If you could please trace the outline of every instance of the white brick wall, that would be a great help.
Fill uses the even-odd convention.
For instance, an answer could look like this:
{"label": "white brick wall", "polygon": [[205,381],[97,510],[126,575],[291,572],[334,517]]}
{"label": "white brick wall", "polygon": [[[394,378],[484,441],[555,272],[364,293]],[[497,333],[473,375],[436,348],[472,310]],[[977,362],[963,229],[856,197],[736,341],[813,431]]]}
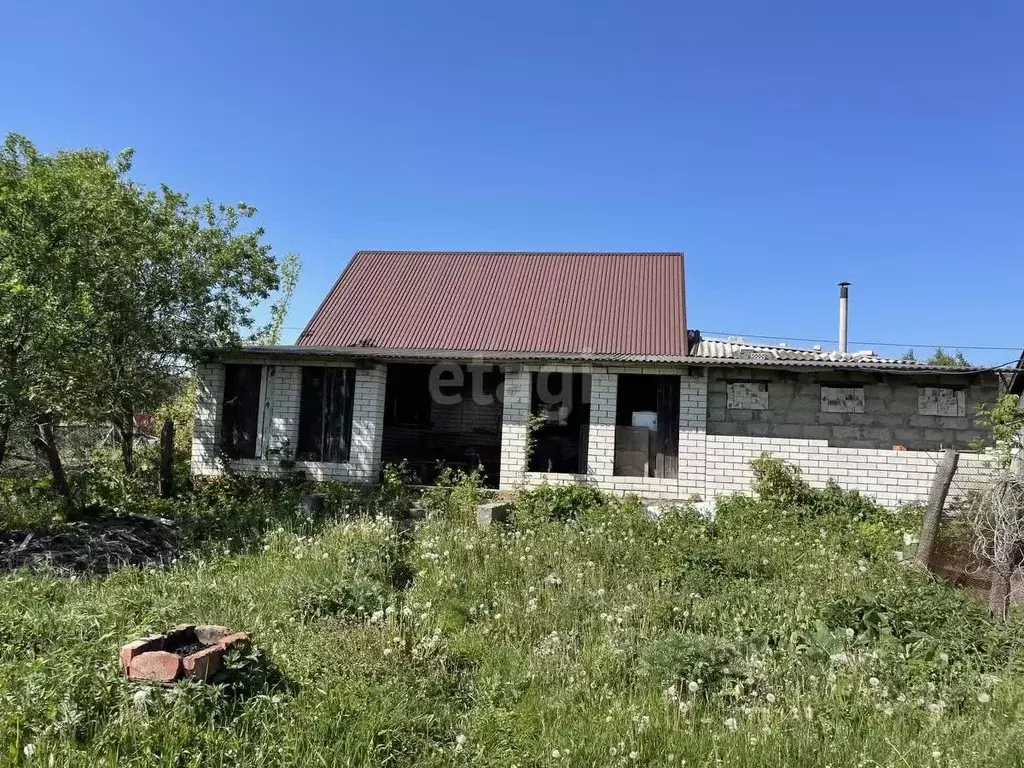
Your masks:
{"label": "white brick wall", "polygon": [[[827,441],[815,440],[707,435],[707,466],[705,496],[709,498],[736,492],[749,493],[752,476],[750,461],[765,451],[801,468],[806,480],[814,487],[823,487],[832,478],[843,488],[859,490],[884,506],[891,507],[926,501],[936,469],[942,457],[941,452],[841,448],[828,446]],[[959,457],[958,474],[953,486],[958,487],[989,465],[986,456],[964,453]]]}
{"label": "white brick wall", "polygon": [[[615,493],[637,493],[647,498],[683,499],[696,495],[706,499],[734,492],[750,493],[750,461],[765,450],[800,467],[811,486],[822,487],[832,477],[844,488],[858,489],[888,507],[926,500],[941,453],[829,447],[826,440],[707,435],[707,372],[691,375],[686,370],[586,367],[572,367],[573,372],[591,374],[591,415],[585,475],[525,472],[526,418],[530,404],[530,367],[508,366],[505,371],[501,423],[501,488],[532,487],[542,482],[561,484],[583,480]],[[675,480],[613,476],[616,395],[619,373],[675,374],[680,376],[679,478]],[[356,370],[350,461],[341,465],[299,461],[297,467],[316,479],[335,479],[356,482],[377,482],[380,466],[386,368],[380,365]],[[266,366],[257,460],[236,460],[233,465],[240,472],[280,473],[281,451],[293,456],[297,444],[301,369],[298,365],[279,365],[279,358],[250,360]],[[197,369],[197,403],[192,462],[194,475],[218,475],[219,422],[224,383],[223,364],[204,364]],[[962,453],[956,483],[961,486],[988,465],[986,457]],[[569,366],[549,367],[544,370],[570,370]]]}
{"label": "white brick wall", "polygon": [[530,373],[523,369],[509,367],[504,370],[503,402],[501,437],[500,484],[503,489],[514,488],[523,483],[526,454],[526,419],[530,406]]}
{"label": "white brick wall", "polygon": [[[573,371],[591,373],[590,420],[586,475],[529,472],[524,476],[527,487],[534,487],[545,481],[553,485],[570,483],[583,480],[603,489],[618,493],[636,493],[648,498],[681,499],[704,493],[707,383],[703,372],[693,377],[679,370],[627,368],[606,368],[573,368]],[[615,440],[616,402],[619,373],[680,376],[679,479],[615,476],[613,471]],[[502,487],[513,487],[514,483],[505,483],[506,469],[502,464]],[[526,410],[529,406],[529,373],[526,377]]]}
{"label": "white brick wall", "polygon": [[224,366],[216,363],[200,364],[196,372],[196,404],[191,466],[192,473],[198,475],[215,475],[220,473],[217,459],[220,436],[220,415],[224,386]]}
{"label": "white brick wall", "polygon": [[[280,474],[284,472],[281,466],[282,459],[294,457],[297,446],[301,377],[301,366],[283,365],[271,358],[246,360],[265,365],[261,402],[256,459],[240,459],[232,462],[232,468],[243,473]],[[352,440],[349,461],[345,463],[297,462],[294,467],[319,480],[334,479],[355,482],[376,482],[379,477],[384,404],[385,366],[356,369],[353,405]],[[224,366],[218,363],[200,365],[197,371],[197,405],[191,471],[197,475],[216,475],[222,471],[219,460],[220,418],[224,385]]]}

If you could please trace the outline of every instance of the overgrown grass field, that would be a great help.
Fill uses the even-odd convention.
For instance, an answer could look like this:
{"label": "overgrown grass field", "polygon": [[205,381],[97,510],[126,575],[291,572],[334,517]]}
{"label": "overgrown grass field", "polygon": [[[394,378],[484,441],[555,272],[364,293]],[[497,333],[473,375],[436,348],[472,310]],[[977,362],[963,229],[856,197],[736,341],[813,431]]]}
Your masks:
{"label": "overgrown grass field", "polygon": [[[477,491],[466,479],[423,499],[431,516],[404,536],[387,516],[337,513],[336,521],[303,527],[291,515],[279,528],[271,504],[263,507],[249,538],[229,530],[167,568],[125,569],[104,577],[18,571],[0,577],[0,763],[33,765],[188,766],[641,766],[1018,766],[1024,763],[1024,633],[1018,616],[999,624],[956,591],[897,561],[906,534],[917,531],[918,517],[884,512],[852,494],[831,490],[797,498],[769,487],[760,502],[738,496],[720,502],[713,523],[683,506],[651,519],[637,499],[615,500],[583,486],[527,492],[517,497],[515,525],[477,528],[471,514]],[[252,633],[258,651],[232,657],[228,684],[148,688],[123,680],[116,663],[121,643],[184,621],[223,624]]]}

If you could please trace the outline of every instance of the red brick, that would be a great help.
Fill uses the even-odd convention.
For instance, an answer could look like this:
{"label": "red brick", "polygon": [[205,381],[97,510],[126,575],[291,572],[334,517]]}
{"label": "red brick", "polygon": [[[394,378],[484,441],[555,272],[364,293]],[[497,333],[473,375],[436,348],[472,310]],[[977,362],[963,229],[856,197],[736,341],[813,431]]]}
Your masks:
{"label": "red brick", "polygon": [[218,644],[225,649],[237,644],[240,645],[249,645],[251,641],[246,633],[242,632],[237,632],[221,639]]}
{"label": "red brick", "polygon": [[144,653],[163,649],[164,635],[156,635],[130,642],[122,647],[120,653],[120,663],[122,671],[127,671],[133,659]]}
{"label": "red brick", "polygon": [[129,679],[160,683],[171,683],[179,677],[181,670],[181,659],[175,654],[163,651],[150,651],[141,654],[132,659],[128,668]]}
{"label": "red brick", "polygon": [[220,670],[222,659],[226,649],[218,645],[209,647],[188,656],[181,661],[185,676],[201,681],[205,681]]}

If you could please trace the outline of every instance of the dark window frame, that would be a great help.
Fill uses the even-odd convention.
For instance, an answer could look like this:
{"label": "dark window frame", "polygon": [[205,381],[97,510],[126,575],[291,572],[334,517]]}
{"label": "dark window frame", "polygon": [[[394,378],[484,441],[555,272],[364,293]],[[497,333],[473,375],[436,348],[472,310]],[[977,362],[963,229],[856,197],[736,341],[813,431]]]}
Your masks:
{"label": "dark window frame", "polygon": [[558,395],[562,397],[566,384],[570,387],[569,409],[565,425],[552,421],[546,421],[536,427],[532,435],[533,445],[528,471],[542,473],[585,474],[591,416],[590,399],[583,396],[588,387],[587,379],[589,374],[558,370],[558,371],[530,371],[530,412],[536,416],[548,416],[548,411],[540,399],[539,384],[541,375],[547,377],[545,382],[547,391],[553,395],[550,376],[560,376]]}
{"label": "dark window frame", "polygon": [[[665,479],[679,479],[679,432],[681,413],[681,377],[673,374],[619,374],[617,378],[615,411],[616,439],[613,451],[613,475],[624,477],[643,477]],[[635,410],[653,411],[657,417],[657,429],[652,431],[648,439],[648,470],[646,475],[629,472],[619,465],[618,458],[620,428],[633,429],[631,417]],[[642,408],[630,407],[643,404]]]}
{"label": "dark window frame", "polygon": [[354,407],[355,369],[351,367],[333,366],[302,366],[300,377],[298,437],[296,460],[338,464],[349,462],[351,455],[351,442]]}
{"label": "dark window frame", "polygon": [[[258,445],[259,429],[259,419],[262,396],[264,366],[257,364],[229,364],[224,364],[224,384],[221,415],[221,445],[226,457],[230,459],[255,459]],[[245,398],[252,397],[251,402]]]}

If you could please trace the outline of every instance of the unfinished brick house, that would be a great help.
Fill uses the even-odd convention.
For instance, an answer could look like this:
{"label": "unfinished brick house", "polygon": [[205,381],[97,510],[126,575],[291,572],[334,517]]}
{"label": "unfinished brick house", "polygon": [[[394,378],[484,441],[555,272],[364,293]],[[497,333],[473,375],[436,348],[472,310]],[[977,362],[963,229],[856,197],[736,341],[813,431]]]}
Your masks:
{"label": "unfinished brick house", "polygon": [[[193,464],[195,474],[217,474],[228,461],[237,471],[272,473],[300,470],[313,478],[375,483],[383,464],[405,460],[423,483],[431,483],[440,467],[482,468],[490,485],[505,488],[582,480],[610,490],[671,499],[713,496],[749,488],[749,461],[766,449],[800,466],[815,486],[833,478],[891,505],[924,500],[942,447],[966,448],[980,434],[974,423],[977,405],[997,400],[999,376],[991,370],[944,368],[862,352],[846,353],[761,346],[706,339],[687,329],[683,256],[679,253],[460,253],[363,251],[355,255],[293,346],[253,347],[222,353],[200,368]],[[961,467],[977,467],[983,457],[964,455]]]}

